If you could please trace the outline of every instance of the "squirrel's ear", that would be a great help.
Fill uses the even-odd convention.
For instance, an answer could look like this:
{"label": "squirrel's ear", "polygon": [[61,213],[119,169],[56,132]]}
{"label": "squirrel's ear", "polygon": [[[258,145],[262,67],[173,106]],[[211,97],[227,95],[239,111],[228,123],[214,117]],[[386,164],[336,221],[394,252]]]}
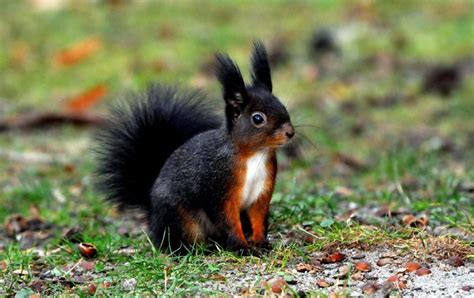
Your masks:
{"label": "squirrel's ear", "polygon": [[253,85],[262,87],[266,89],[270,92],[272,92],[272,86],[271,73],[270,66],[268,60],[267,53],[263,44],[261,41],[254,41],[254,49],[252,55],[251,61],[252,65],[252,73]]}
{"label": "squirrel's ear", "polygon": [[240,71],[234,61],[230,59],[229,55],[219,53],[215,55],[216,61],[216,71],[217,77],[220,82],[222,86],[223,92],[223,96],[227,107],[233,109],[235,114],[240,114],[246,104],[247,104],[248,100],[245,84]]}

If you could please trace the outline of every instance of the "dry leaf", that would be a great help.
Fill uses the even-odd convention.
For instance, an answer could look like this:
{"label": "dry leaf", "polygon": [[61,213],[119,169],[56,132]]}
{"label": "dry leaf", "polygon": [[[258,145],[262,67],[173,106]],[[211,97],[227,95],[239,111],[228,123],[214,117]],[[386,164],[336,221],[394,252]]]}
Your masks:
{"label": "dry leaf", "polygon": [[407,226],[411,226],[416,220],[416,217],[413,215],[409,214],[404,216],[403,216],[402,220],[403,224]]}
{"label": "dry leaf", "polygon": [[72,65],[82,61],[98,51],[103,45],[102,41],[97,37],[92,37],[83,40],[64,50],[59,53],[55,55],[55,60],[57,64],[65,66]]}
{"label": "dry leaf", "polygon": [[339,252],[334,252],[334,253],[326,255],[321,261],[323,262],[321,263],[336,263],[342,261],[345,257],[345,255]]}
{"label": "dry leaf", "polygon": [[72,111],[77,112],[84,112],[106,95],[107,91],[107,88],[105,84],[99,84],[95,86],[72,98],[68,100],[67,104],[67,108]]}
{"label": "dry leaf", "polygon": [[19,233],[20,233],[28,229],[28,222],[24,216],[18,214],[14,214],[7,218],[7,219],[5,223],[5,230],[8,236],[12,237]]}
{"label": "dry leaf", "polygon": [[421,268],[417,270],[416,271],[416,275],[421,276],[427,275],[431,273],[431,271],[427,268]]}
{"label": "dry leaf", "polygon": [[355,264],[355,269],[359,271],[366,272],[368,272],[372,270],[371,265],[369,263],[365,262],[359,262]]}
{"label": "dry leaf", "polygon": [[393,282],[391,283],[396,282],[397,282],[399,278],[398,275],[394,275],[390,276],[387,280],[389,282]]}
{"label": "dry leaf", "polygon": [[318,271],[316,267],[311,264],[304,263],[300,263],[296,265],[296,268],[297,272],[303,272],[316,273],[314,272]]}
{"label": "dry leaf", "polygon": [[408,262],[405,267],[406,267],[407,271],[412,272],[416,271],[417,270],[421,267],[419,263],[415,262]]}

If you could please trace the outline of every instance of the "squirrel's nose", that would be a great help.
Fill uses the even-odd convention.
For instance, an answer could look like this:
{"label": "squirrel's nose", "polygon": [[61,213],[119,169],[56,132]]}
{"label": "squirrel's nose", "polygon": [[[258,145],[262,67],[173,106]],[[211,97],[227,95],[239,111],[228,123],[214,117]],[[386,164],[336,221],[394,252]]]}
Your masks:
{"label": "squirrel's nose", "polygon": [[286,136],[290,139],[295,135],[295,132],[293,126],[292,127],[291,123],[287,122],[288,123],[283,124],[282,128]]}

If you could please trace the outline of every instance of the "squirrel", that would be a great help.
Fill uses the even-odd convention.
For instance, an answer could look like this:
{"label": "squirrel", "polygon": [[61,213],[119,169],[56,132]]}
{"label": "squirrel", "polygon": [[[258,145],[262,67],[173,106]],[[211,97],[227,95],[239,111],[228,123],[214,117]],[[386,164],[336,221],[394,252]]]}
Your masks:
{"label": "squirrel", "polygon": [[122,208],[139,208],[146,211],[150,238],[159,249],[168,249],[172,252],[189,247],[196,243],[209,243],[213,241],[230,250],[242,252],[269,244],[267,239],[269,206],[274,188],[277,171],[276,149],[286,144],[295,134],[287,109],[272,93],[271,71],[265,48],[260,41],[255,41],[251,61],[252,85],[246,85],[237,64],[226,54],[219,53],[215,54],[217,78],[221,85],[225,108],[224,122],[215,114],[212,107],[198,91],[180,91],[176,87],[152,86],[146,95],[114,106],[105,126],[97,135],[97,176],[99,189],[105,193],[107,200],[116,203]]}

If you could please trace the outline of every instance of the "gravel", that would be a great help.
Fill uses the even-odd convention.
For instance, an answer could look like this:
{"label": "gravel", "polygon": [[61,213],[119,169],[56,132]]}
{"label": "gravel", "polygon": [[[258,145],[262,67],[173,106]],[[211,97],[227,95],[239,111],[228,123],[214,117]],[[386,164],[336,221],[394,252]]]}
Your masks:
{"label": "gravel", "polygon": [[[211,280],[195,285],[203,289],[219,291],[231,294],[240,294],[244,293],[257,294],[266,294],[271,293],[271,288],[258,288],[262,282],[280,276],[288,282],[287,292],[297,293],[301,295],[312,293],[345,293],[352,297],[365,296],[364,290],[368,291],[373,290],[376,297],[388,296],[393,297],[474,297],[474,263],[468,262],[459,267],[453,267],[445,260],[436,260],[428,259],[421,261],[410,253],[387,249],[374,251],[340,250],[346,257],[342,262],[318,265],[318,261],[323,257],[320,253],[311,254],[310,258],[319,270],[308,272],[299,272],[295,269],[297,264],[304,263],[302,259],[295,258],[288,263],[286,269],[276,272],[269,273],[267,269],[268,264],[251,265],[237,269],[230,268],[218,273],[225,277],[224,281]],[[366,262],[370,264],[371,270],[367,272],[356,273],[353,268],[348,278],[341,277],[341,267],[346,266],[352,268],[356,262]],[[422,268],[429,268],[430,274],[418,277],[415,272],[408,272],[405,266],[408,261],[418,262]],[[396,274],[401,282],[406,285],[405,289],[400,289],[396,283],[388,283],[386,279]],[[379,258],[392,258],[392,262],[381,267],[376,264]],[[318,279],[323,279],[333,285],[326,288],[320,288],[316,283]],[[354,276],[358,276],[359,280],[353,280]]]}

